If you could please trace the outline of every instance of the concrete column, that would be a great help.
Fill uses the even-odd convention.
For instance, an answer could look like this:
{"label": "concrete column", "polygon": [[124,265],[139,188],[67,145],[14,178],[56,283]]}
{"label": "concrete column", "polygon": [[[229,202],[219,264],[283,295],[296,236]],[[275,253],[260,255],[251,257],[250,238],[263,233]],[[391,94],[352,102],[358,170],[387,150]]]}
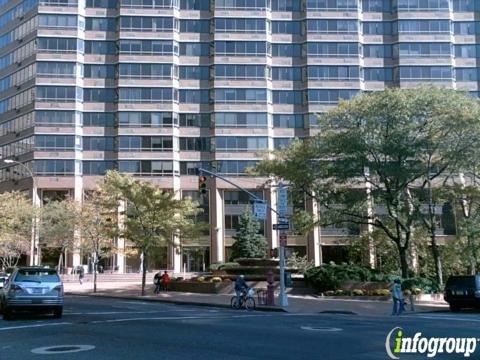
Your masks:
{"label": "concrete column", "polygon": [[211,259],[211,263],[221,262],[225,262],[224,241],[224,205],[221,190],[218,189],[217,184],[217,180],[211,178],[211,182],[215,185],[210,188],[210,208],[211,230],[211,250],[210,255]]}
{"label": "concrete column", "polygon": [[[315,226],[314,229],[307,234],[307,256],[309,261],[314,261],[315,266],[320,266],[323,262],[322,256],[321,239],[321,230],[319,226]],[[313,215],[313,221],[318,222],[319,218],[319,213],[318,206],[317,202],[313,199],[307,199],[306,204],[306,211]]]}

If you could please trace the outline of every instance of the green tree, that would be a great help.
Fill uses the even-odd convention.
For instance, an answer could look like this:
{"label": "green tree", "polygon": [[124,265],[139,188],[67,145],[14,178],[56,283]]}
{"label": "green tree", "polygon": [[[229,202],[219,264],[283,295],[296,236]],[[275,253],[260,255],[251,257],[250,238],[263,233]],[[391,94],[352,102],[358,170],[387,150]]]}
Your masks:
{"label": "green tree", "polygon": [[[319,225],[346,224],[370,225],[383,232],[393,242],[397,249],[402,276],[407,278],[409,267],[408,260],[411,238],[419,219],[418,203],[415,196],[437,177],[446,173],[446,165],[455,164],[450,160],[459,151],[464,150],[465,141],[453,144],[454,138],[458,141],[465,135],[471,140],[472,123],[479,105],[463,94],[449,90],[420,88],[416,89],[388,89],[384,91],[360,95],[347,102],[341,102],[338,107],[319,119],[322,131],[316,136],[303,142],[294,143],[290,148],[276,153],[276,159],[263,161],[258,168],[258,172],[286,180],[294,190],[304,193],[322,205],[322,214]],[[450,133],[447,144],[438,144],[442,139],[435,130],[438,126],[442,131],[450,121]],[[444,162],[433,162],[439,154],[448,160]],[[440,164],[435,176],[427,174]],[[455,146],[448,152],[448,144]],[[431,160],[427,167],[425,157]]]}
{"label": "green tree", "polygon": [[104,205],[112,210],[117,209],[121,201],[125,201],[125,217],[124,226],[119,227],[118,231],[120,236],[133,243],[140,252],[142,261],[142,295],[145,295],[145,287],[148,255],[153,248],[171,242],[174,236],[181,234],[188,234],[194,237],[196,226],[194,222],[194,216],[202,210],[198,208],[198,203],[194,202],[189,198],[179,200],[174,192],[166,191],[148,182],[137,180],[130,176],[122,175],[114,171],[109,171],[106,175],[104,181],[100,186],[100,191],[108,195],[108,200]]}
{"label": "green tree", "polygon": [[82,204],[78,206],[77,223],[79,229],[81,233],[81,246],[82,250],[91,253],[93,258],[93,277],[94,293],[97,289],[97,279],[98,265],[100,258],[110,255],[115,251],[112,240],[117,234],[117,212],[114,206],[108,206],[111,202],[111,198],[106,194],[100,191],[96,191],[85,198]]}
{"label": "green tree", "polygon": [[262,258],[266,256],[267,247],[267,243],[264,236],[259,233],[260,229],[260,224],[253,216],[253,215],[248,207],[242,216],[240,217],[237,232],[233,237],[235,241],[232,246],[232,252],[230,257],[230,261],[234,261],[239,258]]}
{"label": "green tree", "polygon": [[65,262],[64,257],[66,250],[73,251],[80,245],[76,243],[75,229],[78,221],[77,215],[78,215],[77,205],[73,199],[68,198],[63,200],[57,201],[56,200],[47,202],[42,208],[39,224],[40,236],[42,241],[42,245],[47,247],[56,248],[60,251],[57,266],[59,272]]}
{"label": "green tree", "polygon": [[36,214],[35,209],[30,199],[23,194],[18,192],[8,192],[0,194],[0,268],[4,268],[16,266],[21,256],[29,253],[32,236],[32,222]]}

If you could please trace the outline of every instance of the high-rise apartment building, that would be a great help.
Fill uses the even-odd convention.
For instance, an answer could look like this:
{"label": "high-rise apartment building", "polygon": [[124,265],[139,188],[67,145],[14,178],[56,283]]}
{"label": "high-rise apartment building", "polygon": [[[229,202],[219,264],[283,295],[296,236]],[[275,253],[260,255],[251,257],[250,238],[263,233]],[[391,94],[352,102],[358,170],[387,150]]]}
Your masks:
{"label": "high-rise apartment building", "polygon": [[[32,179],[21,163],[35,173],[36,199],[42,201],[68,194],[79,200],[109,168],[134,175],[200,200],[205,211],[203,217],[211,224],[209,233],[194,242],[183,242],[159,250],[152,260],[152,266],[191,271],[203,270],[209,263],[228,260],[233,233],[239,217],[252,199],[221,180],[209,179],[209,196],[199,197],[195,168],[202,167],[215,170],[275,205],[275,188],[263,187],[265,180],[245,175],[245,169],[254,165],[266,151],[284,147],[294,139],[308,137],[316,133],[316,114],[328,111],[342,99],[348,99],[362,91],[377,91],[389,86],[413,87],[425,82],[477,93],[479,86],[480,2],[471,0],[0,0],[0,158],[14,160],[10,163],[0,160],[0,191],[33,189]],[[319,262],[321,256],[327,261],[341,256],[342,237],[362,229],[316,229],[307,236],[298,236],[292,230],[288,240],[288,248]],[[119,254],[104,263],[121,271],[138,270],[138,257]],[[271,247],[278,247],[277,235],[271,229],[277,218],[272,213],[264,223],[263,230]],[[307,201],[295,205],[315,212],[318,205]],[[88,260],[75,253],[68,262],[75,265]],[[129,246],[119,239],[119,247]]]}

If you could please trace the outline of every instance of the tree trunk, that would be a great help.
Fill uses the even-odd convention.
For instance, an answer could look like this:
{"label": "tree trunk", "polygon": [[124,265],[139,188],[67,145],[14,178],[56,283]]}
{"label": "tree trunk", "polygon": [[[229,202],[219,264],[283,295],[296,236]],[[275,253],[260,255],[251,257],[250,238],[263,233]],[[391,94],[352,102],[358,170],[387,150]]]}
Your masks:
{"label": "tree trunk", "polygon": [[473,242],[474,242],[471,235],[467,233],[467,246],[469,250],[469,272],[472,276],[476,274],[477,262],[475,251],[475,247],[473,246]]}
{"label": "tree trunk", "polygon": [[142,284],[141,295],[144,296],[145,294],[146,277],[147,267],[147,255],[146,251],[142,251],[141,263],[142,265]]}
{"label": "tree trunk", "polygon": [[93,292],[96,293],[97,289],[97,276],[98,258],[98,254],[95,250],[94,255],[94,260],[93,277],[93,284],[94,282]]}
{"label": "tree trunk", "polygon": [[398,249],[400,258],[400,264],[401,268],[402,278],[408,278],[408,272],[409,268],[407,258],[407,248],[399,244],[397,245]]}
{"label": "tree trunk", "polygon": [[431,242],[432,252],[434,263],[436,275],[436,279],[439,285],[443,287],[443,276],[442,265],[442,261],[438,245],[436,241],[435,227],[432,227],[431,236]]}
{"label": "tree trunk", "polygon": [[62,264],[63,256],[64,249],[62,247],[62,251],[61,249],[59,257],[58,261],[57,268],[58,273],[60,273]]}

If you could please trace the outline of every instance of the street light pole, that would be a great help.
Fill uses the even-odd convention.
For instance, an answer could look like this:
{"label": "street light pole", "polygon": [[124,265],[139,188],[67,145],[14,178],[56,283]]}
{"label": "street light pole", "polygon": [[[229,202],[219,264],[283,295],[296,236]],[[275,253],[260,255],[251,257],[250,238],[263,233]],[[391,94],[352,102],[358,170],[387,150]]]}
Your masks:
{"label": "street light pole", "polygon": [[[38,219],[35,211],[34,215],[32,227],[32,235],[30,253],[30,259],[29,263],[31,267],[32,266],[39,265],[38,242],[37,235],[38,237],[37,226]],[[18,161],[10,159],[6,159],[2,161],[7,164],[16,164],[20,166],[27,171],[32,179],[33,186],[32,191],[32,199],[35,210],[36,211],[39,205],[38,190],[36,179],[32,171],[24,164]]]}

